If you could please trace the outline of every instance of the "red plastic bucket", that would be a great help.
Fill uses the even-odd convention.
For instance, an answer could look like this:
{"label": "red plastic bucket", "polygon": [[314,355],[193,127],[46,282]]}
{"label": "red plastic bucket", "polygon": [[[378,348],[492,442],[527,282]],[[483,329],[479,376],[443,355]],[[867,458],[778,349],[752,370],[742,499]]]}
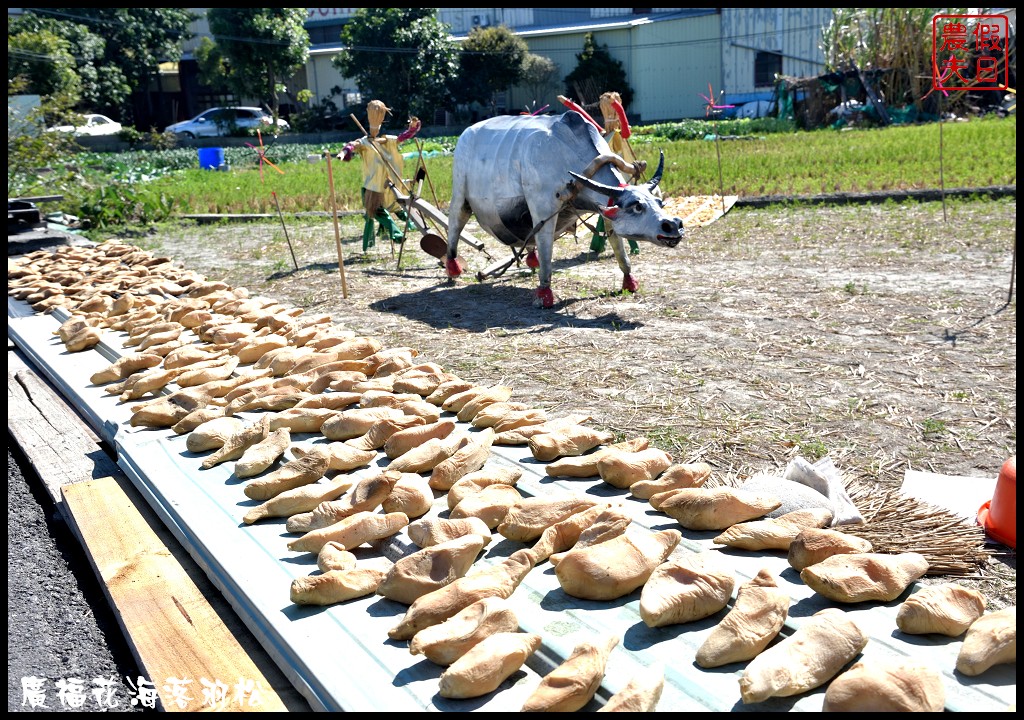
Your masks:
{"label": "red plastic bucket", "polygon": [[1015,455],[1004,462],[999,475],[993,497],[990,501],[983,504],[978,514],[978,523],[983,526],[987,534],[995,540],[1012,548],[1016,549],[1016,478]]}

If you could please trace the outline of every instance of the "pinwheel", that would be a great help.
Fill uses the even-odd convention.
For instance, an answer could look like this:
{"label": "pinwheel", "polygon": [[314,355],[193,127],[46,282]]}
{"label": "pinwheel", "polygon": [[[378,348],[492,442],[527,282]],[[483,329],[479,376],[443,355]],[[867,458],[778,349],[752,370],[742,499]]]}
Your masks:
{"label": "pinwheel", "polygon": [[[716,102],[711,83],[709,81],[708,88],[708,95],[700,95],[706,102],[705,109],[706,113],[706,117],[716,117],[721,110],[733,108],[736,105],[723,105]],[[721,158],[719,140],[720,140],[716,125],[714,134],[718,164],[720,187],[720,196],[722,200],[722,213],[726,212],[724,194],[724,186],[722,175]],[[723,90],[719,96],[719,100],[725,95]]]}
{"label": "pinwheel", "polygon": [[279,173],[283,175],[285,172],[278,167],[266,157],[266,153],[269,148],[265,147],[262,138],[261,132],[257,129],[257,135],[259,146],[255,146],[248,142],[244,143],[256,153],[259,168],[261,183],[264,181],[263,168],[264,164],[269,166]]}
{"label": "pinwheel", "polygon": [[[715,117],[721,110],[735,108],[735,105],[727,105],[717,104],[713,92],[711,82],[708,85],[708,95],[699,94],[705,101],[705,113],[706,117]],[[719,95],[719,99],[725,96],[723,90]]]}
{"label": "pinwheel", "polygon": [[[277,166],[266,157],[266,148],[263,143],[262,136],[258,129],[257,134],[259,148],[247,142],[245,144],[256,152],[258,157],[259,169],[261,184],[265,182],[263,170],[264,163],[282,175],[284,175],[284,171]],[[298,265],[282,214],[276,192],[272,190],[272,194],[279,217],[293,262],[295,270],[298,270]]]}

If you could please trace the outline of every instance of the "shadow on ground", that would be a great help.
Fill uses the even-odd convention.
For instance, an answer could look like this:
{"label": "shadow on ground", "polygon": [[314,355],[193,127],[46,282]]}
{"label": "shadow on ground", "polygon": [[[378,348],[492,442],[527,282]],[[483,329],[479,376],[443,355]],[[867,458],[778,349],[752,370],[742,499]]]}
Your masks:
{"label": "shadow on ground", "polygon": [[551,310],[533,306],[535,294],[534,289],[489,282],[471,285],[442,281],[435,286],[398,294],[371,303],[368,307],[379,312],[395,313],[438,329],[455,328],[478,333],[496,327],[509,329],[524,328],[532,332],[541,332],[568,327],[612,330],[617,331],[636,329],[640,325],[613,312],[594,317],[579,317],[572,314],[573,306],[585,300],[581,298],[562,299]]}

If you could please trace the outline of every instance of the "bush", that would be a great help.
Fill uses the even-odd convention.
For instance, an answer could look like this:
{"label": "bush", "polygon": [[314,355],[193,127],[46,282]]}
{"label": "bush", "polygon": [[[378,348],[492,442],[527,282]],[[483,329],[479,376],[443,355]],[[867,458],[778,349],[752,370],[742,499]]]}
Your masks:
{"label": "bush", "polygon": [[[8,114],[8,161],[7,166],[8,198],[25,197],[44,194],[64,194],[80,185],[81,179],[72,159],[80,146],[71,134],[42,131],[51,124],[46,118],[65,117],[71,99],[67,97],[51,96],[42,98],[41,103],[22,117],[16,116],[9,101]],[[9,91],[16,95],[22,83],[17,79],[9,83]]]}
{"label": "bush", "polygon": [[350,118],[346,115],[341,115],[335,103],[329,99],[325,99],[321,102],[310,104],[308,108],[303,109],[293,114],[289,119],[293,131],[301,133],[313,133],[330,131],[338,129],[348,129],[339,126],[351,124]]}
{"label": "bush", "polygon": [[146,148],[156,150],[170,150],[176,148],[178,143],[178,136],[170,132],[161,132],[154,130],[147,132],[143,132],[131,127],[125,127],[116,134],[119,140],[128,144],[131,150]]}
{"label": "bush", "polygon": [[77,214],[82,218],[88,229],[104,230],[113,227],[122,227],[143,226],[167,220],[174,210],[174,202],[165,195],[152,192],[143,187],[138,187],[124,183],[112,183],[98,188],[87,195],[80,203]]}
{"label": "bush", "polygon": [[746,136],[796,132],[796,127],[794,121],[774,118],[718,120],[687,119],[673,123],[663,123],[633,127],[633,134],[641,137],[662,138],[669,140],[694,140],[717,134],[724,136]]}

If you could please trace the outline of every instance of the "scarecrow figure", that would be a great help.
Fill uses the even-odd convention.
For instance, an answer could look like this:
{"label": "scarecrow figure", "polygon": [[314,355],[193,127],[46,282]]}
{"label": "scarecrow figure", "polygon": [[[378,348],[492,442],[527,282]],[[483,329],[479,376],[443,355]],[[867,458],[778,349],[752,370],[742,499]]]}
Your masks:
{"label": "scarecrow figure", "polygon": [[[603,134],[611,150],[628,163],[634,163],[637,159],[631,147],[627,141],[631,134],[631,130],[618,92],[606,92],[600,96],[600,107],[603,118]],[[600,253],[605,250],[608,233],[605,228],[604,217],[599,217],[590,247],[591,252]],[[632,240],[628,240],[631,255],[638,255],[640,251],[637,243]]]}
{"label": "scarecrow figure", "polygon": [[405,234],[392,217],[392,211],[404,222],[409,222],[406,213],[399,205],[389,182],[401,182],[403,159],[399,149],[399,144],[411,138],[419,131],[422,123],[415,117],[411,118],[407,129],[399,135],[379,135],[386,113],[391,112],[382,101],[374,100],[367,105],[367,112],[370,125],[369,137],[365,136],[344,146],[341,160],[348,162],[356,153],[361,156],[363,179],[361,193],[364,206],[364,217],[363,248],[364,252],[375,244],[375,222],[379,227],[379,232],[394,242],[402,242]]}

